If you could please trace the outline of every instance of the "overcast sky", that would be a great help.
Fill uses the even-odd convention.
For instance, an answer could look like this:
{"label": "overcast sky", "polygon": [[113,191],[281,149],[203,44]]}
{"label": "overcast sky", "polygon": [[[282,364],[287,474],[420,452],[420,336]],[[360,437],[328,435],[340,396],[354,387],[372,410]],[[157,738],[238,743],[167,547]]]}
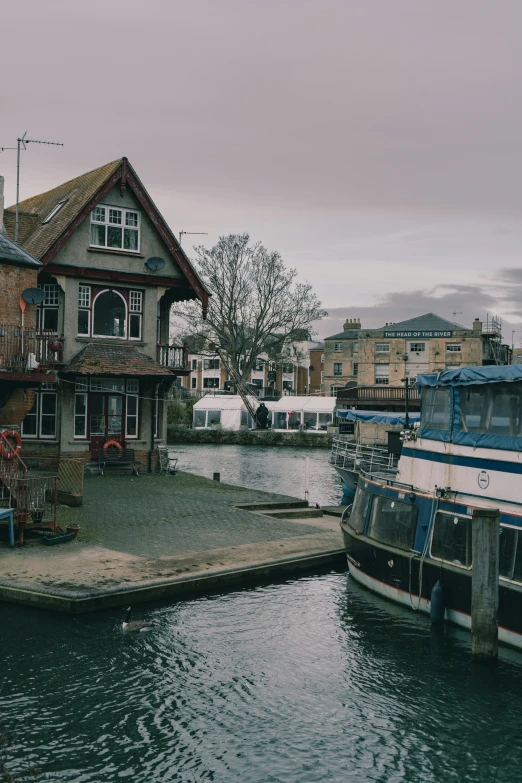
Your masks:
{"label": "overcast sky", "polygon": [[[0,72],[0,146],[12,146],[27,128],[29,138],[64,141],[64,148],[31,145],[22,157],[21,198],[25,198],[126,154],[174,231],[208,232],[208,236],[184,236],[187,252],[197,241],[212,245],[220,234],[247,231],[281,256],[313,285],[330,315],[318,328],[321,337],[339,331],[345,317],[359,316],[369,328],[432,311],[465,324],[490,312],[504,316],[506,342],[522,340],[522,86],[522,0],[146,0],[25,0],[2,7],[2,66]],[[16,154],[8,151],[0,155],[0,171],[6,178],[6,205],[15,201]]]}

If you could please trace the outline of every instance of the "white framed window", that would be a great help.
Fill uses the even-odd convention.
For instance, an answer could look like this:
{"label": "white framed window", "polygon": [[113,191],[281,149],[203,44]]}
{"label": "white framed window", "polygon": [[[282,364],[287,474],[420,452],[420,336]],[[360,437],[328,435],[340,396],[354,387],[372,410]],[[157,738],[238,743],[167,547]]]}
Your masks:
{"label": "white framed window", "polygon": [[388,343],[378,342],[380,343],[375,343],[375,353],[389,353],[390,351],[390,344]]}
{"label": "white framed window", "polygon": [[74,423],[74,438],[83,439],[87,437],[87,393],[75,393],[75,400]]}
{"label": "white framed window", "polygon": [[60,287],[56,284],[39,284],[38,287],[45,293],[45,298],[43,302],[37,309],[37,329],[49,331],[55,334],[58,334],[58,320],[60,300]]}
{"label": "white framed window", "polygon": [[79,392],[82,391],[88,391],[89,386],[89,382],[88,378],[77,377],[75,380],[75,391]]}
{"label": "white framed window", "polygon": [[91,226],[90,245],[94,247],[123,250],[127,252],[140,252],[140,213],[137,211],[103,205],[99,205],[91,212]]}
{"label": "white framed window", "polygon": [[63,199],[56,205],[42,222],[42,224],[45,224],[50,222],[53,218],[61,209],[64,206],[68,199]]}
{"label": "white framed window", "polygon": [[192,389],[196,389],[197,387],[197,378],[193,377],[192,379],[191,377],[191,387]]}
{"label": "white framed window", "polygon": [[203,378],[203,388],[219,388],[219,377],[211,377],[207,378]]}
{"label": "white framed window", "polygon": [[127,393],[136,393],[136,395],[139,391],[139,380],[135,379],[128,379],[126,382],[126,389]]}
{"label": "white framed window", "polygon": [[320,379],[321,385],[324,381],[324,373],[325,372],[321,371],[320,375]]}
{"label": "white framed window", "polygon": [[219,369],[220,365],[220,361],[218,358],[214,358],[210,359],[204,359],[203,362],[203,369],[206,370],[212,370]]}
{"label": "white framed window", "polygon": [[447,343],[446,346],[446,350],[447,352],[451,352],[460,353],[461,351],[461,343]]}
{"label": "white framed window", "polygon": [[334,345],[334,352],[338,352],[342,351],[342,342],[335,342]]}
{"label": "white framed window", "polygon": [[354,363],[353,366],[353,376],[356,377],[358,376],[358,363]]}
{"label": "white framed window", "polygon": [[337,391],[343,387],[334,385],[330,387],[330,396],[335,397],[337,396]]}
{"label": "white framed window", "polygon": [[385,385],[389,384],[389,364],[376,364],[375,367],[375,385]]}
{"label": "white framed window", "polygon": [[57,396],[56,391],[48,391],[38,390],[35,394],[35,398],[33,406],[27,414],[22,422],[21,431],[22,437],[32,439],[55,439],[57,432]]}
{"label": "white framed window", "polygon": [[100,378],[91,377],[90,382],[90,390],[98,392],[115,392],[124,393],[125,389],[125,381],[122,379]]}
{"label": "white framed window", "polygon": [[115,290],[105,289],[97,294],[93,302],[93,313],[92,336],[97,337],[113,337],[126,338],[127,334],[127,304],[122,294]]}
{"label": "white framed window", "polygon": [[192,359],[191,362],[192,371],[197,371],[197,359]]}
{"label": "white framed window", "polygon": [[410,345],[410,352],[415,353],[420,353],[425,351],[426,344],[423,342],[411,342]]}
{"label": "white framed window", "polygon": [[142,335],[142,321],[143,299],[142,291],[130,290],[130,298],[129,331],[129,339],[134,340],[140,340]]}
{"label": "white framed window", "polygon": [[334,376],[342,376],[342,363],[334,363],[333,368],[333,372]]}
{"label": "white framed window", "polygon": [[[136,439],[138,435],[139,398],[137,394],[127,394],[126,399],[126,415],[125,430],[126,438],[131,439]],[[127,380],[127,384],[131,383]]]}
{"label": "white framed window", "polygon": [[78,290],[78,306],[84,308],[90,308],[91,292],[91,286],[87,285],[80,284]]}

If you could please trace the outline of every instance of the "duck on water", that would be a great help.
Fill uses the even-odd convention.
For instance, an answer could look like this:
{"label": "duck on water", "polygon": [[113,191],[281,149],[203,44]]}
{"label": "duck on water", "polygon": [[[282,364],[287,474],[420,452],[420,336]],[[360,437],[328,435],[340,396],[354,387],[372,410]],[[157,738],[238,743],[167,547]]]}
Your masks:
{"label": "duck on water", "polygon": [[152,630],[156,625],[151,621],[131,621],[132,606],[129,606],[125,608],[126,613],[126,617],[122,624],[122,630],[126,632],[143,632]]}
{"label": "duck on water", "polygon": [[500,641],[522,649],[522,450],[522,365],[466,367],[418,377],[421,394],[421,421],[403,433],[403,443],[396,476],[374,470],[360,469],[353,506],[348,508],[341,522],[350,575],[369,589],[399,603],[430,613],[432,588],[440,580],[443,584],[446,620],[469,629],[471,624],[472,514],[474,508],[498,508],[500,512],[500,567],[498,616]]}

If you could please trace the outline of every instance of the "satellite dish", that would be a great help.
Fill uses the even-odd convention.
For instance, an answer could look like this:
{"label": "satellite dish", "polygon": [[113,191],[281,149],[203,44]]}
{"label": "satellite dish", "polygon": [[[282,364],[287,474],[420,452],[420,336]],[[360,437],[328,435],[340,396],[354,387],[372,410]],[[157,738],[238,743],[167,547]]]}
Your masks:
{"label": "satellite dish", "polygon": [[145,263],[146,266],[153,271],[157,271],[161,269],[165,266],[165,260],[160,257],[150,257]]}
{"label": "satellite dish", "polygon": [[45,298],[45,294],[44,290],[37,288],[27,288],[22,293],[22,297],[24,301],[28,304],[37,305],[42,303]]}

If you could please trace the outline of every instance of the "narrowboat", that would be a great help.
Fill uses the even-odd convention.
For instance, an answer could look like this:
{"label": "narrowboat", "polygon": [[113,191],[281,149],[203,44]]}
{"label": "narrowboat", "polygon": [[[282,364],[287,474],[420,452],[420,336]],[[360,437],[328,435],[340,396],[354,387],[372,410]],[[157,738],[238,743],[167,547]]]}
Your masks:
{"label": "narrowboat", "polygon": [[472,513],[475,508],[494,508],[500,511],[499,641],[522,649],[522,365],[465,367],[417,377],[421,395],[421,421],[402,433],[402,450],[395,476],[376,471],[360,470],[354,501],[343,516],[341,524],[350,575],[354,580],[380,595],[416,610],[430,613],[432,589],[438,581],[442,582],[446,620],[467,629],[471,627]]}

